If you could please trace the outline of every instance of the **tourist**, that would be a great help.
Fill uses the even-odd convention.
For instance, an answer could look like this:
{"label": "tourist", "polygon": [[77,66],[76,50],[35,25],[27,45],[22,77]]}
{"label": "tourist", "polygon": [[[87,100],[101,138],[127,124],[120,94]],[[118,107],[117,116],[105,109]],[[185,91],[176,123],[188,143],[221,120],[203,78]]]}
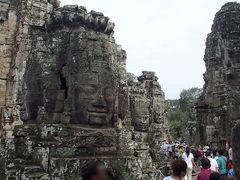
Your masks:
{"label": "tourist", "polygon": [[232,164],[233,157],[232,146],[230,144],[229,147],[230,147],[228,152],[229,160],[231,163]]}
{"label": "tourist", "polygon": [[195,159],[196,156],[196,151],[194,146],[192,144],[191,148],[191,152],[193,155]]}
{"label": "tourist", "polygon": [[[191,149],[191,153],[192,153],[194,157],[194,161],[196,164],[197,160],[197,157],[195,148],[192,144]],[[195,170],[193,169],[192,173],[195,173]]]}
{"label": "tourist", "polygon": [[229,163],[227,165],[227,169],[228,171],[234,168],[233,167],[233,166],[230,161],[226,162]]}
{"label": "tourist", "polygon": [[209,150],[205,148],[206,149],[203,149],[202,153],[203,151],[203,158],[206,158],[206,152]]}
{"label": "tourist", "polygon": [[183,159],[187,164],[187,171],[185,179],[188,180],[192,180],[192,173],[194,162],[194,157],[192,153],[191,154],[190,149],[188,146],[186,149],[186,153],[185,151],[182,157]]}
{"label": "tourist", "polygon": [[179,147],[179,158],[182,158],[184,151],[183,150],[183,146],[181,144]]}
{"label": "tourist", "polygon": [[213,153],[213,160],[214,158],[217,162],[218,157],[217,152],[218,154],[217,150],[215,150],[211,153]]}
{"label": "tourist", "polygon": [[202,171],[198,174],[197,179],[198,180],[209,180],[210,175],[212,174],[212,170],[210,169],[211,165],[211,163],[209,159],[207,158],[205,158],[201,160]]}
{"label": "tourist", "polygon": [[208,151],[206,153],[206,159],[207,157],[210,161],[211,166],[210,169],[215,172],[218,172],[218,164],[216,160],[212,158],[211,157],[211,153],[212,152]]}
{"label": "tourist", "polygon": [[107,172],[105,168],[103,163],[99,161],[95,161],[91,162],[86,165],[82,168],[82,180],[106,180],[108,179],[107,174]]}
{"label": "tourist", "polygon": [[172,151],[173,155],[173,160],[176,160],[177,159],[176,152],[176,144],[174,144],[172,148],[173,152]]}
{"label": "tourist", "polygon": [[233,168],[229,170],[227,175],[229,178],[233,178],[234,176],[234,169]]}
{"label": "tourist", "polygon": [[198,148],[196,148],[195,151],[195,157],[197,161],[199,157],[199,155]]}
{"label": "tourist", "polygon": [[169,156],[172,157],[173,152],[173,148],[171,144],[168,146],[168,148]]}
{"label": "tourist", "polygon": [[162,180],[182,180],[186,174],[187,166],[186,162],[184,160],[180,159],[176,160],[175,159],[172,163],[171,168],[172,166],[173,175],[171,176],[166,177]]}
{"label": "tourist", "polygon": [[179,138],[179,143],[182,144],[184,143],[182,142],[184,142],[182,137]]}
{"label": "tourist", "polygon": [[219,168],[219,172],[221,176],[227,176],[227,159],[224,155],[224,150],[220,150],[218,151],[220,156],[217,161]]}
{"label": "tourist", "polygon": [[200,161],[203,157],[202,150],[202,149],[201,145],[199,145],[198,151]]}
{"label": "tourist", "polygon": [[217,162],[218,157],[219,159],[219,154],[217,150],[214,150],[213,153],[213,160],[214,158]]}
{"label": "tourist", "polygon": [[220,176],[221,177],[219,173],[215,172],[214,172],[209,176],[209,180],[220,180]]}
{"label": "tourist", "polygon": [[180,158],[179,149],[179,145],[176,145],[175,150],[175,157],[176,159]]}
{"label": "tourist", "polygon": [[211,143],[212,142],[208,142],[208,146],[212,152],[215,150]]}

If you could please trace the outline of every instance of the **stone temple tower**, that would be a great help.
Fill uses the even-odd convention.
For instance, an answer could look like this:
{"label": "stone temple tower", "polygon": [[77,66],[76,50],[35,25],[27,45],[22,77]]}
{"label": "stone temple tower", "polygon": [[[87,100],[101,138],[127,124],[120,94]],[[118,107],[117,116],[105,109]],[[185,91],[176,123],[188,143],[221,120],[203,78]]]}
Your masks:
{"label": "stone temple tower", "polygon": [[194,143],[198,144],[210,142],[214,143],[215,145],[225,147],[226,142],[231,142],[231,130],[238,121],[239,123],[240,115],[240,108],[239,104],[240,94],[240,75],[239,71],[240,65],[239,53],[240,55],[239,44],[240,37],[239,35],[240,31],[239,26],[240,21],[239,17],[240,13],[240,3],[226,3],[216,15],[214,21],[212,28],[212,32],[207,36],[206,49],[204,59],[206,66],[206,72],[204,76],[205,83],[202,96],[199,99],[196,105],[195,110],[194,121],[189,125],[190,137]]}
{"label": "stone temple tower", "polygon": [[94,160],[102,160],[108,169],[112,179],[144,179],[148,180],[161,178],[160,171],[156,168],[157,154],[156,148],[158,142],[167,139],[168,135],[164,94],[161,90],[156,78],[152,72],[144,72],[143,76],[139,77],[139,83],[143,88],[143,96],[128,93],[129,89],[126,78],[126,53],[120,46],[116,44],[113,36],[114,30],[114,24],[101,13],[93,11],[89,12],[85,7],[71,6],[59,7],[59,1],[35,0],[0,1],[1,8],[0,19],[1,28],[0,43],[1,56],[0,79],[1,134],[2,158],[0,162],[2,178],[9,179],[81,179],[81,168],[88,162]]}

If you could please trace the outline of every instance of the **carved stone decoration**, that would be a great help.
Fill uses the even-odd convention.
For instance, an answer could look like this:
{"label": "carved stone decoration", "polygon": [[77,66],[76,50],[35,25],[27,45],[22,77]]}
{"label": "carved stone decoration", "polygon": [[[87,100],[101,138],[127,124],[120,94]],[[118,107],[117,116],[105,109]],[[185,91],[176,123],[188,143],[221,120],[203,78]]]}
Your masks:
{"label": "carved stone decoration", "polygon": [[168,141],[168,142],[173,141],[169,132],[169,127],[167,117],[167,105],[164,94],[158,82],[157,83],[158,78],[156,77],[154,72],[147,71],[143,71],[142,76],[138,77],[138,81],[131,84],[129,84],[130,108],[131,119],[133,128],[133,139],[135,142],[135,155],[142,158],[146,162],[150,161],[145,158],[151,155],[151,161],[145,165],[149,166],[148,167],[156,165],[158,167],[162,166],[165,161],[164,154],[161,150],[161,143]]}
{"label": "carved stone decoration", "polygon": [[81,179],[81,168],[90,161],[97,159],[103,161],[110,172],[112,179],[137,180],[151,180],[160,179],[161,175],[155,164],[151,150],[155,155],[158,151],[154,149],[158,142],[166,140],[170,137],[168,130],[167,115],[167,110],[163,92],[154,73],[145,71],[134,86],[127,85],[126,64],[126,53],[120,46],[116,44],[113,36],[115,24],[101,13],[94,11],[88,12],[86,8],[81,6],[71,5],[59,7],[59,0],[18,0],[0,2],[0,21],[1,25],[0,46],[0,57],[3,61],[0,71],[0,77],[1,137],[0,176],[6,179]]}
{"label": "carved stone decoration", "polygon": [[205,83],[202,95],[199,99],[195,107],[196,112],[195,113],[196,118],[192,120],[196,122],[197,131],[195,136],[189,138],[201,137],[195,140],[193,138],[191,141],[197,144],[204,144],[210,141],[217,146],[225,146],[226,142],[231,142],[231,129],[240,119],[239,107],[240,87],[240,75],[239,70],[240,64],[239,58],[240,50],[237,48],[240,40],[239,34],[240,30],[238,25],[240,22],[239,16],[240,12],[240,3],[226,3],[215,16],[214,23],[212,27],[212,31],[207,38],[206,49],[204,59],[206,66],[206,72],[204,76]]}
{"label": "carved stone decoration", "polygon": [[[130,89],[130,93],[132,93],[132,95],[130,95],[130,109],[132,121],[133,126],[135,131],[146,132],[149,130],[150,122],[150,111],[149,113],[150,107],[150,103],[148,99],[146,97],[146,90],[135,87],[133,87],[131,91]],[[139,92],[136,92],[137,91]]]}
{"label": "carved stone decoration", "polygon": [[[69,124],[79,124],[98,127],[112,127],[117,120],[118,116],[118,93],[120,90],[118,70],[118,46],[116,45],[103,35],[97,35],[87,31],[70,33],[63,30],[57,33],[54,32],[51,36],[47,35],[39,38],[34,42],[35,45],[32,50],[32,53],[29,59],[25,75],[25,81],[24,90],[26,98],[25,103],[25,117],[29,118],[31,124],[33,120],[37,123],[58,123],[65,120],[63,114],[70,116]],[[43,106],[46,111],[45,117],[52,121],[38,122],[38,106]]]}

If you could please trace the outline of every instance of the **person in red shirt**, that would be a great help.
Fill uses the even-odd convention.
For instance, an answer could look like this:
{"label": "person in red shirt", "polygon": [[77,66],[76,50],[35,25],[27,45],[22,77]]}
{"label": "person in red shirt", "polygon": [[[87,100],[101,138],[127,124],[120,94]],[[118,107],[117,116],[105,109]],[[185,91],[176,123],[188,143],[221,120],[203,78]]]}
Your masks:
{"label": "person in red shirt", "polygon": [[199,145],[198,151],[198,155],[201,160],[203,158],[202,149],[201,145]]}
{"label": "person in red shirt", "polygon": [[203,158],[201,162],[202,170],[199,174],[198,173],[197,180],[209,180],[210,175],[212,174],[212,170],[210,169],[211,165],[210,160],[206,158],[204,158],[204,160]]}

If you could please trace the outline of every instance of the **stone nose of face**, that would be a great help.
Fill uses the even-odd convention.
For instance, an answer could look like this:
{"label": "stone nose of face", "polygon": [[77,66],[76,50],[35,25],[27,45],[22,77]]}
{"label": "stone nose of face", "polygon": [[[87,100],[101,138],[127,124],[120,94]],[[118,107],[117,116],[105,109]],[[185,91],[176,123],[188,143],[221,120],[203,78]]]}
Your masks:
{"label": "stone nose of face", "polygon": [[107,104],[104,98],[104,96],[101,90],[98,94],[96,101],[93,103],[93,106],[97,108],[102,108],[103,109],[107,107]]}
{"label": "stone nose of face", "polygon": [[141,119],[141,123],[143,124],[147,124],[147,120],[148,122],[147,117],[143,116],[142,116]]}

